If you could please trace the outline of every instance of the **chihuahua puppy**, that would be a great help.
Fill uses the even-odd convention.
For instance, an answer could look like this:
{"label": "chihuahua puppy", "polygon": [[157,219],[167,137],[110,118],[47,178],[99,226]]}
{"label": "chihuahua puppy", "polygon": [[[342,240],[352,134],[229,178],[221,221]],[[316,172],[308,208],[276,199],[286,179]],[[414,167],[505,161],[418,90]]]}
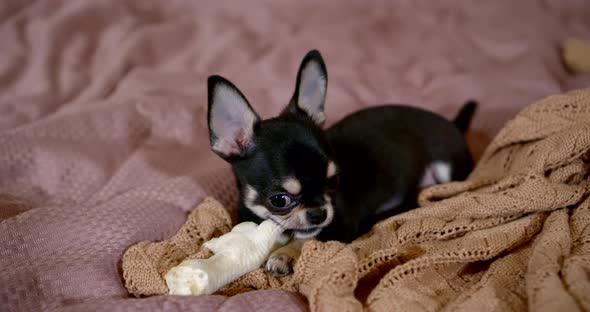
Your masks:
{"label": "chihuahua puppy", "polygon": [[392,105],[369,108],[351,114],[326,130],[322,129],[326,119],[324,108],[327,89],[327,70],[320,53],[314,49],[304,57],[298,72],[293,96],[280,115],[274,118],[262,120],[239,90],[229,81],[219,76],[211,76],[208,80],[208,123],[211,149],[232,166],[240,192],[240,222],[249,221],[260,222],[269,218],[282,225],[293,239],[289,244],[273,252],[266,263],[265,270],[276,276],[282,276],[290,273],[305,239],[334,240],[349,242],[369,230],[374,223],[380,219],[416,207],[417,193],[421,187],[466,178],[474,164],[463,137],[477,105],[473,102],[466,103],[452,123],[431,112],[408,106]]}

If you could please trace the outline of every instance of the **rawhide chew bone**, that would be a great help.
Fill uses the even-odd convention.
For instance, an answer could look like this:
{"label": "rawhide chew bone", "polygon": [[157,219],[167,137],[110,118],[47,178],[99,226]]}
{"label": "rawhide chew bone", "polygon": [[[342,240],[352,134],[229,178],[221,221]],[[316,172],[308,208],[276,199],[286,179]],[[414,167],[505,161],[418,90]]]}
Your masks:
{"label": "rawhide chew bone", "polygon": [[252,222],[246,222],[240,223],[233,227],[231,231],[219,237],[213,238],[202,245],[212,251],[214,255],[207,259],[190,259],[182,262],[168,271],[164,277],[169,290],[169,294],[176,295],[195,295],[210,294],[245,274],[260,267],[271,252],[287,242],[288,238],[282,235],[283,230],[275,221],[267,220],[258,225]]}

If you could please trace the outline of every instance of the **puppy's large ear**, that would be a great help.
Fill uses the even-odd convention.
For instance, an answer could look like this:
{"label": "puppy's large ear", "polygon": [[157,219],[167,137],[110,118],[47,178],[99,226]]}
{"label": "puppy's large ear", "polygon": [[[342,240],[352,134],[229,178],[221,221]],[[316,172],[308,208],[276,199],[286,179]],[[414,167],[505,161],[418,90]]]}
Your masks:
{"label": "puppy's large ear", "polygon": [[210,76],[208,79],[208,123],[210,138],[210,144],[213,151],[226,160],[237,157],[243,157],[255,147],[254,136],[254,130],[260,121],[259,117],[252,108],[244,96],[232,83],[220,76]]}
{"label": "puppy's large ear", "polygon": [[317,125],[322,126],[326,119],[324,111],[324,106],[327,89],[327,74],[326,67],[320,52],[316,50],[312,50],[306,54],[301,64],[298,72],[295,90],[293,97],[284,112],[289,112],[301,116],[305,116],[311,118]]}

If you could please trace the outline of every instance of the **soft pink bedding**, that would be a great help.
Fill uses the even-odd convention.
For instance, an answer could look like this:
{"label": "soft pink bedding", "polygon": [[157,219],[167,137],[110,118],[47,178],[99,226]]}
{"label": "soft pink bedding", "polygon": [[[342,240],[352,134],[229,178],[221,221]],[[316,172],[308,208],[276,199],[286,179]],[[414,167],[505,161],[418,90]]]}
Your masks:
{"label": "soft pink bedding", "polygon": [[329,72],[327,107],[328,124],[359,108],[396,101],[424,107],[451,118],[466,99],[477,99],[481,104],[468,139],[477,157],[498,129],[524,106],[547,95],[590,85],[590,76],[569,74],[561,64],[559,44],[568,37],[590,38],[590,2],[584,0],[458,1],[256,1],[69,1],[1,1],[0,5],[0,311],[46,310],[202,310],[298,311],[308,309],[302,296],[281,291],[255,291],[230,298],[220,296],[129,298],[121,280],[120,259],[126,248],[140,240],[161,240],[173,234],[183,222],[187,212],[209,194],[235,208],[236,191],[228,166],[209,150],[206,126],[206,76],[221,73],[238,85],[265,118],[279,112],[291,96],[298,64],[306,51],[316,47],[323,53]]}

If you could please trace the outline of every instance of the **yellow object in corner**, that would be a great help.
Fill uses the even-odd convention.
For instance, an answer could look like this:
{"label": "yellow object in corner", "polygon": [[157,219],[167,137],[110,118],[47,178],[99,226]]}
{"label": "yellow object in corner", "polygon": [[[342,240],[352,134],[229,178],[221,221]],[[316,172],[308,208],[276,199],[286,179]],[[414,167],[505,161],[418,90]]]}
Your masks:
{"label": "yellow object in corner", "polygon": [[577,73],[586,73],[590,72],[590,41],[586,40],[574,39],[567,39],[562,45],[562,56],[567,67],[571,70]]}

